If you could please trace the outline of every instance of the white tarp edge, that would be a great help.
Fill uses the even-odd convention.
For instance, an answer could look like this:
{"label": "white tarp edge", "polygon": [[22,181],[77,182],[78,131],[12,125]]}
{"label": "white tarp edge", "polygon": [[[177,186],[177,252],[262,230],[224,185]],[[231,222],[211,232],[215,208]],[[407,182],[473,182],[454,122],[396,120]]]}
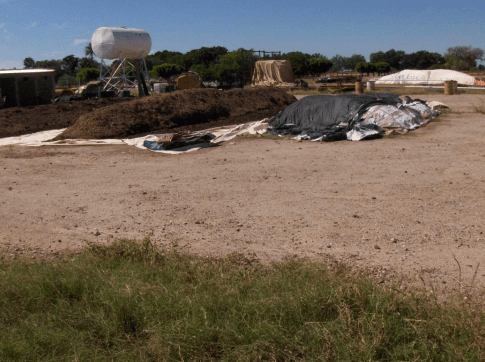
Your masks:
{"label": "white tarp edge", "polygon": [[[130,139],[94,139],[90,140],[80,139],[73,139],[54,141],[49,141],[62,133],[65,129],[54,130],[44,131],[26,135],[4,138],[0,138],[0,146],[17,145],[36,147],[41,146],[59,146],[82,145],[98,145],[121,144],[125,144],[137,147],[143,149],[148,149],[143,145],[145,140],[156,141],[162,134],[147,135],[147,136]],[[266,119],[244,124],[209,129],[204,131],[214,134],[217,137],[210,142],[215,144],[227,141],[232,139],[239,135],[260,133],[265,133],[267,128],[266,122],[270,119]],[[193,145],[171,150],[151,151],[156,152],[160,152],[170,154],[176,154],[194,151],[209,146],[201,144],[199,145]]]}

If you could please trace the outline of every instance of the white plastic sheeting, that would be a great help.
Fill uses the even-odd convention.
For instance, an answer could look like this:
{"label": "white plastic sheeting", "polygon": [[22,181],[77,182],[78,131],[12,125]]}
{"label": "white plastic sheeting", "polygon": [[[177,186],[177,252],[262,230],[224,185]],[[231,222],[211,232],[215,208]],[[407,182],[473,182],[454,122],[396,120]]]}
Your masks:
{"label": "white plastic sheeting", "polygon": [[433,118],[434,118],[439,114],[420,102],[407,103],[409,104],[404,103],[398,107],[390,105],[377,105],[369,108],[362,118],[361,124],[375,124],[384,130],[386,134],[395,133],[403,133],[417,128],[429,122]]}
{"label": "white plastic sheeting", "polygon": [[[40,146],[62,146],[85,145],[94,145],[125,144],[137,147],[143,149],[147,149],[144,145],[144,141],[155,141],[160,138],[163,134],[156,134],[130,139],[94,139],[90,140],[82,139],[71,139],[55,141],[49,141],[62,133],[65,129],[44,131],[26,135],[6,138],[0,138],[0,146],[17,145],[37,147]],[[171,150],[150,151],[171,154],[176,154],[194,151],[202,148],[206,148],[232,139],[239,135],[249,134],[266,133],[268,119],[264,119],[259,121],[238,125],[215,128],[209,129],[201,132],[209,132],[217,136],[211,141],[211,145],[203,144],[192,145]]]}
{"label": "white plastic sheeting", "polygon": [[404,70],[400,72],[382,77],[377,80],[375,84],[394,84],[417,85],[433,85],[442,84],[446,81],[453,80],[458,82],[458,84],[465,85],[475,85],[475,78],[464,73],[456,71],[443,69],[438,69],[436,70]]}

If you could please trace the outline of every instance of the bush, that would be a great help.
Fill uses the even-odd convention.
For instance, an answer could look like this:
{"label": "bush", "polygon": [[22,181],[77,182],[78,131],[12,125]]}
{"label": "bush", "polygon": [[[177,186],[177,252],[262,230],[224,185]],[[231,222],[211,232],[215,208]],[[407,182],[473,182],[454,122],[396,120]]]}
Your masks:
{"label": "bush", "polygon": [[201,77],[203,81],[213,81],[217,80],[217,67],[215,64],[211,64],[209,67],[205,67],[202,63],[198,65],[194,65],[189,69],[192,71],[197,73]]}
{"label": "bush", "polygon": [[96,68],[81,68],[77,74],[77,76],[83,83],[95,80],[100,77],[99,76],[100,70]]}
{"label": "bush", "polygon": [[76,77],[69,75],[66,74],[59,78],[58,82],[58,86],[63,86],[78,85],[80,81],[80,79]]}
{"label": "bush", "polygon": [[181,65],[164,63],[165,64],[158,65],[153,68],[152,74],[164,79],[167,79],[171,77],[182,73],[184,69],[180,66]]}

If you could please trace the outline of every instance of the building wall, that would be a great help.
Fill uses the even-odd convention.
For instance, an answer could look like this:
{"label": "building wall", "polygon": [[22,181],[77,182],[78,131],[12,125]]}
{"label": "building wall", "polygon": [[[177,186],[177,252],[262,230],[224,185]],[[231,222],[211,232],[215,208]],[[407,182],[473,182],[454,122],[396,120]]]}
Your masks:
{"label": "building wall", "polygon": [[12,107],[17,105],[17,94],[15,82],[15,78],[0,78],[0,87],[2,95],[2,96],[6,97],[5,106],[6,107]]}
{"label": "building wall", "polygon": [[19,106],[24,106],[33,105],[37,104],[36,90],[35,83],[35,77],[17,77],[17,89],[19,97]]}
{"label": "building wall", "polygon": [[54,88],[55,90],[54,75],[43,75],[36,78],[37,100],[37,104],[48,104],[52,102],[52,98],[54,97],[55,93]]}
{"label": "building wall", "polygon": [[5,107],[22,106],[26,106],[40,104],[50,104],[55,93],[54,74],[26,74],[16,74],[9,77],[0,77],[0,88],[2,91],[2,95],[6,97]]}

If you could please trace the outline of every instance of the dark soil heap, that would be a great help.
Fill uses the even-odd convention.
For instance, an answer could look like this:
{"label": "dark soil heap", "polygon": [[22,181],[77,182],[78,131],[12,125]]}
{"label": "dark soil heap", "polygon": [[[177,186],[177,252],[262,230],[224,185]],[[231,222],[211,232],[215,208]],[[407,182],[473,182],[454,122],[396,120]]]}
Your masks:
{"label": "dark soil heap", "polygon": [[129,102],[132,99],[126,98],[112,98],[110,99],[93,99],[81,101],[61,102],[53,104],[22,107],[13,107],[4,109],[0,109],[0,138],[16,136],[43,131],[57,129],[66,128],[74,124],[78,120],[80,116],[106,106]]}
{"label": "dark soil heap", "polygon": [[248,89],[233,89],[225,91],[214,89],[194,89],[165,94],[156,95],[132,101],[103,108],[81,116],[77,122],[55,139],[91,139],[118,138],[143,135],[149,133],[170,133],[199,130],[254,121],[274,116],[297,100],[283,89],[267,87]]}

